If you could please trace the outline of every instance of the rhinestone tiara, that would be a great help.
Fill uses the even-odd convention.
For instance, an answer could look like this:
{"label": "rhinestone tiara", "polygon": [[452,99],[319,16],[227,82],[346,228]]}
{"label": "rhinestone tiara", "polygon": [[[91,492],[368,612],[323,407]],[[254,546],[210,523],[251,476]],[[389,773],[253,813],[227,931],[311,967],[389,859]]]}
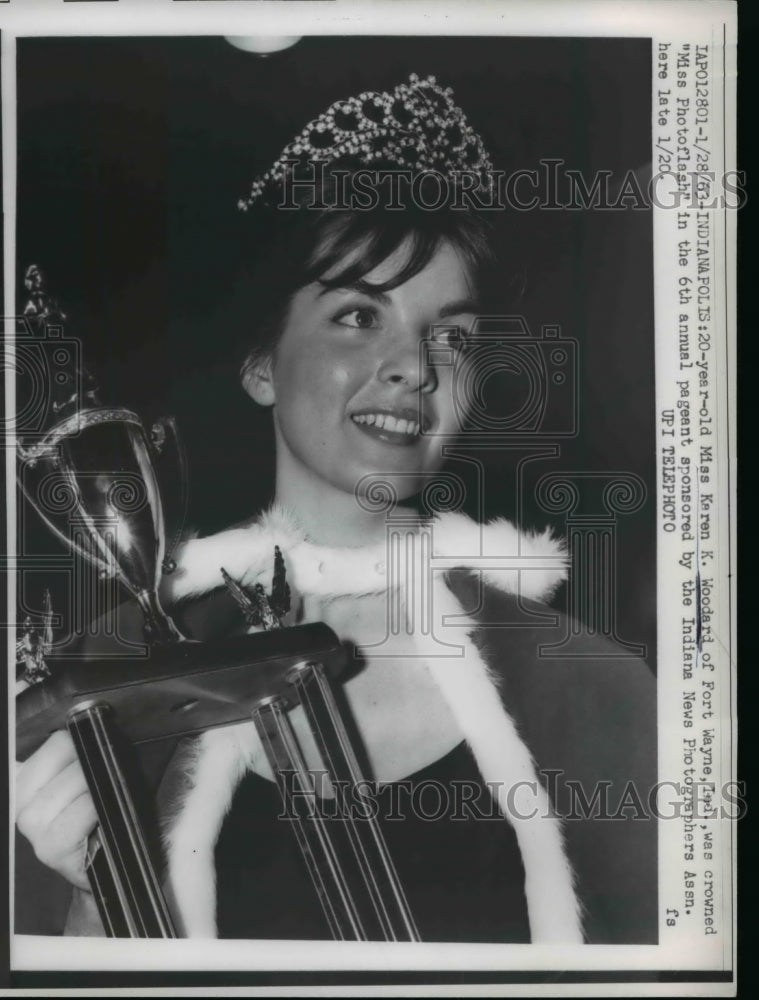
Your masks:
{"label": "rhinestone tiara", "polygon": [[338,163],[352,169],[388,167],[392,169],[407,169],[415,173],[434,171],[453,177],[461,173],[475,174],[483,186],[490,187],[492,163],[481,138],[469,123],[463,111],[454,102],[452,89],[440,87],[434,75],[422,79],[412,73],[407,81],[386,92],[363,92],[357,96],[337,101],[304,128],[285,148],[269,170],[255,179],[249,196],[238,201],[239,210],[246,211],[259,201],[267,202],[280,191],[284,178],[311,163]]}

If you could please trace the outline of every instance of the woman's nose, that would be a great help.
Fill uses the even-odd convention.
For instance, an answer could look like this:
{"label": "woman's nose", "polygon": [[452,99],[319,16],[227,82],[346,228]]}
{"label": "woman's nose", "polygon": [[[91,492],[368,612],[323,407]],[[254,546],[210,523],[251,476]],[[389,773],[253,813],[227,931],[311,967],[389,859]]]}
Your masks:
{"label": "woman's nose", "polygon": [[427,345],[423,340],[416,339],[412,342],[410,338],[403,341],[395,341],[382,360],[378,370],[378,377],[382,382],[400,384],[413,391],[433,391],[437,386],[437,379],[434,368],[429,361]]}

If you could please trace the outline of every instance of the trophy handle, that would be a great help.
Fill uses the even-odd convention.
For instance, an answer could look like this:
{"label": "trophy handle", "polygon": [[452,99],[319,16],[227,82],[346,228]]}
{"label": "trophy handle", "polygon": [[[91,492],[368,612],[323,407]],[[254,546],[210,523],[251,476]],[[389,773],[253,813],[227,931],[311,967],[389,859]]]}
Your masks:
{"label": "trophy handle", "polygon": [[170,574],[177,567],[172,557],[180,541],[186,524],[189,500],[189,481],[187,456],[175,419],[171,417],[160,417],[151,424],[149,435],[149,445],[162,502],[165,530],[165,550],[161,569],[163,573]]}

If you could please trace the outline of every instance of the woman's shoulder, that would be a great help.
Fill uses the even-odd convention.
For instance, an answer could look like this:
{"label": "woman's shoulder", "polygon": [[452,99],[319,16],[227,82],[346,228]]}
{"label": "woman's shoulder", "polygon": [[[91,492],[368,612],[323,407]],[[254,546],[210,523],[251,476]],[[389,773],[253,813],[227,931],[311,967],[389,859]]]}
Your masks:
{"label": "woman's shoulder", "polygon": [[606,636],[588,633],[568,616],[550,606],[499,591],[469,574],[452,574],[448,580],[466,612],[478,625],[474,637],[497,683],[503,704],[528,748],[562,823],[564,839],[584,909],[586,940],[596,943],[656,942],[657,919],[657,830],[655,800],[658,779],[656,680],[648,664]]}
{"label": "woman's shoulder", "polygon": [[536,679],[543,672],[552,675],[553,681],[570,684],[578,677],[595,677],[612,685],[626,679],[629,684],[639,684],[648,691],[655,688],[654,674],[646,658],[647,648],[622,646],[613,636],[585,626],[552,604],[500,589],[470,573],[454,572],[449,575],[448,582],[461,604],[463,610],[477,625],[476,640],[497,657],[499,652],[508,649],[509,656],[492,664],[502,681],[511,673],[530,671]]}
{"label": "woman's shoulder", "polygon": [[574,771],[578,780],[589,781],[604,777],[647,785],[656,781],[657,757],[656,678],[644,658],[632,654],[609,637],[588,632],[567,615],[547,605],[498,591],[470,575],[452,574],[449,582],[467,615],[478,623],[474,637],[497,683],[504,704],[526,738],[539,765]]}

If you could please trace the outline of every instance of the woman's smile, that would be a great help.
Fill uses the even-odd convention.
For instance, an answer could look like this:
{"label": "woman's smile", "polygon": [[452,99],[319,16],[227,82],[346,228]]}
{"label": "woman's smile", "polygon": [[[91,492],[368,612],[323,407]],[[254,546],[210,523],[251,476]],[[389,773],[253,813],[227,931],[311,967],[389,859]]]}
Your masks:
{"label": "woman's smile", "polygon": [[407,447],[416,445],[424,431],[424,427],[429,424],[429,420],[423,417],[420,411],[409,408],[399,409],[386,409],[379,407],[351,414],[351,420],[363,432],[376,439],[395,446]]}
{"label": "woman's smile", "polygon": [[[357,485],[370,474],[393,476],[400,497],[415,494],[443,463],[442,442],[460,429],[460,412],[453,399],[455,366],[460,359],[461,331],[468,331],[476,314],[469,273],[456,249],[443,241],[426,266],[403,284],[384,290],[403,264],[409,249],[403,245],[353,288],[333,288],[328,276],[297,291],[292,300],[286,324],[269,366],[266,401],[273,403],[277,456],[277,492],[280,500],[334,491],[354,497]],[[446,349],[431,352],[430,344]]]}

